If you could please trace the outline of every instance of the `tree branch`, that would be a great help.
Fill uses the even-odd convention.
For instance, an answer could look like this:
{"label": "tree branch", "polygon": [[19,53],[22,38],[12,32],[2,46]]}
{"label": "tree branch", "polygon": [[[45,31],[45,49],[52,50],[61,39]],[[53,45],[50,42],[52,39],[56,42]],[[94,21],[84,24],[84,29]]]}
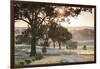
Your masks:
{"label": "tree branch", "polygon": [[31,25],[30,22],[27,21],[27,20],[20,18],[16,19],[19,20],[21,20]]}
{"label": "tree branch", "polygon": [[44,21],[47,16],[45,16],[41,21],[39,24],[39,25]]}

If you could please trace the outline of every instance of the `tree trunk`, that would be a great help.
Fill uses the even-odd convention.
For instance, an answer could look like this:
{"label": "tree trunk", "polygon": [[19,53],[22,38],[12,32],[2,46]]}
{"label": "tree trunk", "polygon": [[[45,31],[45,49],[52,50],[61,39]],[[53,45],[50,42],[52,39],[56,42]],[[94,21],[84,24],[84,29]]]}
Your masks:
{"label": "tree trunk", "polygon": [[36,27],[32,26],[31,29],[31,37],[32,35],[31,44],[31,48],[30,57],[37,55],[36,54],[36,40],[37,42],[36,37]]}
{"label": "tree trunk", "polygon": [[53,41],[53,46],[55,49],[55,41]]}
{"label": "tree trunk", "polygon": [[43,52],[45,54],[47,51],[46,46],[43,46],[42,50],[42,54]]}
{"label": "tree trunk", "polygon": [[32,37],[33,35],[31,42],[31,48],[30,57],[37,55],[36,54],[36,38],[33,34]]}
{"label": "tree trunk", "polygon": [[59,42],[59,49],[61,49],[61,42]]}
{"label": "tree trunk", "polygon": [[42,51],[44,53],[48,52],[47,51],[47,48],[45,47],[48,47],[48,39],[47,36],[44,42],[44,45]]}

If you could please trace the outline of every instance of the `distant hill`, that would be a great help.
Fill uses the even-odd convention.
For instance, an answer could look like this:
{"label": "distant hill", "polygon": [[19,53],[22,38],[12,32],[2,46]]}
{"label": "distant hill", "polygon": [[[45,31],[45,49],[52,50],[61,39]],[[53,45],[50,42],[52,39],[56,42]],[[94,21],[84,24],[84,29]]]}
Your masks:
{"label": "distant hill", "polygon": [[94,40],[94,28],[92,27],[74,27],[72,28],[68,28],[68,30],[72,33],[73,37],[73,40],[79,41],[84,40]]}
{"label": "distant hill", "polygon": [[81,27],[67,27],[69,31],[70,30],[77,30],[88,29],[94,29],[94,27],[87,26],[83,26]]}

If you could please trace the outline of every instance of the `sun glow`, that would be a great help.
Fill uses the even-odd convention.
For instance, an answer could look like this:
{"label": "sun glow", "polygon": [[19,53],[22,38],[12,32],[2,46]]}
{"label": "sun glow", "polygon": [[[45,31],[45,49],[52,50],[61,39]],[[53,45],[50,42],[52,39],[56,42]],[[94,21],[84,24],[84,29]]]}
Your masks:
{"label": "sun glow", "polygon": [[65,11],[64,8],[60,7],[61,8],[56,8],[56,12],[58,16],[64,16],[65,15]]}
{"label": "sun glow", "polygon": [[60,15],[64,15],[65,13],[63,9],[59,9],[58,12]]}

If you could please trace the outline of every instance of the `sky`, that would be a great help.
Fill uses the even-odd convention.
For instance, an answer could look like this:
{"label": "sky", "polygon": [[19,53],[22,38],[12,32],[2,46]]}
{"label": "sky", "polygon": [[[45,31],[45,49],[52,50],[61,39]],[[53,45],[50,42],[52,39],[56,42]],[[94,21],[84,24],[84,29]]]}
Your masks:
{"label": "sky", "polygon": [[75,18],[71,18],[70,22],[72,23],[68,24],[67,22],[62,23],[61,25],[65,27],[67,26],[72,27],[78,27],[87,26],[94,27],[94,8],[92,11],[93,13],[92,14],[89,12],[82,12],[79,16]]}
{"label": "sky", "polygon": [[[65,27],[80,27],[85,26],[94,27],[94,9],[92,9],[92,14],[89,12],[82,12],[79,16],[75,18],[71,18],[70,22],[72,23],[69,24],[66,22],[61,23],[62,26]],[[26,23],[23,21],[18,21],[15,23],[15,27],[27,27],[28,26],[27,23]]]}

